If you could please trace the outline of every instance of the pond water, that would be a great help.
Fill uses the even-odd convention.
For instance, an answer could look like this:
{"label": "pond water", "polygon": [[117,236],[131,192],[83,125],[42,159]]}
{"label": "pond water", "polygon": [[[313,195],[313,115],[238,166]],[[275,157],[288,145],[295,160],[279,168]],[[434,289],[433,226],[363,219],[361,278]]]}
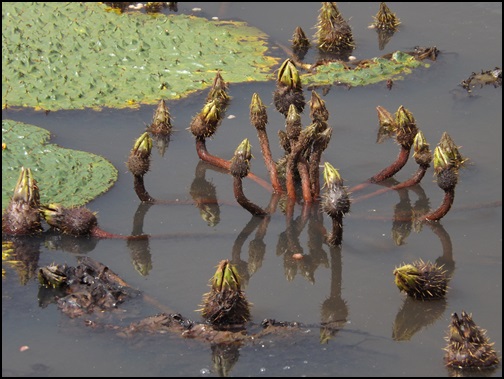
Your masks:
{"label": "pond water", "polygon": [[[99,225],[107,231],[125,235],[142,232],[157,236],[135,245],[117,239],[35,241],[39,267],[55,262],[76,265],[78,256],[88,256],[108,266],[123,279],[155,302],[134,300],[118,314],[103,316],[102,323],[125,324],[170,309],[194,320],[200,320],[199,305],[218,262],[228,258],[248,274],[244,287],[248,300],[252,302],[252,319],[256,325],[266,318],[303,323],[307,326],[287,337],[270,336],[219,355],[209,343],[182,338],[178,335],[119,337],[113,331],[88,328],[82,318],[70,319],[54,305],[38,306],[39,285],[35,277],[22,286],[11,268],[2,284],[2,376],[445,376],[454,374],[443,365],[443,349],[451,313],[466,311],[485,330],[500,356],[502,349],[502,89],[489,86],[475,90],[472,97],[456,89],[472,72],[502,67],[502,3],[387,3],[403,23],[382,52],[378,47],[377,32],[367,28],[378,9],[378,3],[337,3],[340,10],[351,26],[357,46],[353,54],[359,59],[420,46],[436,46],[442,51],[436,62],[397,81],[389,92],[384,83],[349,89],[334,86],[323,98],[330,113],[329,123],[333,130],[331,142],[322,158],[338,169],[348,187],[360,184],[394,160],[399,147],[390,140],[376,144],[378,104],[393,112],[402,104],[412,112],[432,149],[446,130],[471,164],[461,171],[453,208],[437,225],[408,233],[409,225],[393,220],[423,199],[434,210],[444,198],[430,170],[418,188],[357,199],[384,187],[373,185],[352,194],[351,212],[344,218],[342,248],[331,249],[321,242],[324,235],[309,228],[318,221],[314,216],[301,224],[302,205],[296,205],[292,221],[278,208],[269,221],[265,235],[250,227],[252,216],[234,201],[231,176],[199,162],[192,134],[186,130],[193,116],[203,107],[206,90],[187,99],[167,102],[176,130],[163,157],[154,149],[151,170],[144,179],[151,196],[168,201],[162,205],[142,206],[133,189],[133,178],[124,165],[133,143],[153,117],[154,106],[142,106],[139,110],[65,111],[46,113],[5,109],[1,116],[46,128],[53,134],[52,142],[64,147],[87,151],[104,156],[119,169],[119,179],[111,190],[86,205],[98,215]],[[268,179],[255,129],[250,124],[248,106],[255,91],[268,106],[268,131],[274,159],[282,155],[276,132],[284,127],[284,119],[273,107],[274,80],[265,83],[231,84],[229,90],[232,100],[225,119],[213,139],[206,142],[210,152],[229,160],[241,140],[249,138],[253,151],[252,172]],[[269,34],[272,46],[278,43],[289,46],[295,26],[299,26],[311,37],[321,3],[272,3],[180,3],[178,13],[191,13],[193,8],[201,8],[200,15],[245,21]],[[395,267],[419,259],[444,262],[454,271],[446,301],[412,303],[395,286],[392,273]],[[196,178],[214,184],[219,205],[211,210],[215,222],[204,219],[190,194]],[[245,193],[254,202],[265,207],[272,195],[252,180],[244,180]],[[303,260],[294,262],[285,246],[285,232],[295,227]],[[321,344],[322,323],[332,317],[341,322]],[[394,178],[405,181],[417,168],[412,158]],[[502,376],[502,365],[479,375]],[[404,240],[398,246],[392,234],[402,230]],[[138,263],[152,266],[144,276],[137,269]],[[331,220],[323,214],[321,223],[330,230]],[[283,59],[287,57],[281,49],[275,50]],[[306,111],[302,124],[310,122]],[[305,61],[315,58],[310,51]]]}

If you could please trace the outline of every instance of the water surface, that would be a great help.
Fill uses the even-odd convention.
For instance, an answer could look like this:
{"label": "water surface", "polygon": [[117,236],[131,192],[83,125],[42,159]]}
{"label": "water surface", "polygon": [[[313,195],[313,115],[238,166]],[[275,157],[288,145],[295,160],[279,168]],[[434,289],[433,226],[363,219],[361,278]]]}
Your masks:
{"label": "water surface", "polygon": [[[232,177],[199,163],[192,135],[186,130],[193,116],[203,107],[206,91],[184,100],[168,102],[176,131],[163,158],[155,150],[150,171],[144,179],[152,196],[172,203],[142,207],[133,190],[133,178],[124,165],[133,142],[150,122],[155,107],[144,106],[137,110],[67,111],[44,113],[29,111],[4,110],[1,117],[34,124],[52,131],[54,144],[103,155],[119,169],[119,179],[110,191],[86,205],[97,212],[100,226],[110,232],[127,235],[134,232],[135,214],[145,233],[164,237],[152,238],[135,252],[124,240],[79,241],[73,253],[49,243],[40,243],[39,267],[55,262],[76,265],[78,255],[86,255],[106,264],[132,286],[169,308],[197,321],[200,300],[219,260],[230,259],[249,273],[244,291],[253,304],[252,315],[255,324],[266,318],[308,324],[303,332],[286,339],[269,338],[240,348],[227,375],[231,376],[444,376],[452,374],[443,366],[443,348],[451,313],[470,312],[476,323],[487,330],[497,352],[502,350],[502,89],[489,86],[476,90],[472,97],[454,90],[471,72],[502,67],[502,3],[386,3],[402,20],[401,28],[381,52],[375,31],[367,29],[379,3],[338,3],[339,9],[351,25],[357,45],[354,54],[359,60],[398,50],[409,50],[418,45],[439,47],[441,54],[429,69],[421,69],[395,83],[390,92],[383,84],[349,89],[334,87],[324,96],[334,134],[323,158],[339,170],[349,188],[361,183],[394,160],[399,148],[391,141],[376,145],[377,119],[375,107],[380,105],[394,113],[401,104],[412,112],[432,149],[446,130],[471,162],[460,174],[454,205],[437,227],[406,233],[400,246],[391,238],[397,206],[414,206],[419,199],[428,199],[433,210],[442,202],[443,192],[438,188],[430,169],[419,188],[401,192],[391,191],[353,204],[344,222],[342,249],[314,248],[309,221],[299,232],[299,247],[306,256],[301,265],[293,264],[282,242],[289,222],[279,208],[272,216],[262,241],[266,247],[262,259],[254,248],[257,228],[244,241],[238,237],[253,217],[233,200]],[[112,332],[87,328],[82,319],[69,319],[53,304],[39,308],[36,278],[21,286],[13,270],[2,284],[2,371],[5,376],[219,376],[213,364],[211,345],[173,336],[121,338]],[[268,131],[274,159],[281,157],[276,131],[284,127],[283,117],[271,106],[274,81],[265,83],[233,84],[229,89],[232,100],[225,120],[207,147],[213,154],[229,159],[242,139],[249,138],[253,148],[252,172],[267,179],[255,130],[250,124],[248,106],[255,91],[268,106]],[[199,6],[205,16],[244,20],[271,35],[271,44],[288,45],[296,25],[312,36],[321,3],[179,3],[180,14]],[[419,259],[450,263],[454,273],[445,302],[412,303],[394,286],[392,271],[397,265]],[[217,188],[218,222],[210,223],[203,219],[190,194],[194,180],[202,175]],[[134,301],[116,322],[124,324],[162,310],[151,305]],[[247,179],[244,186],[249,199],[264,207],[271,200],[269,191]],[[321,324],[330,313],[344,324],[325,344],[320,342]],[[403,181],[417,169],[413,159],[394,178]],[[133,261],[150,260],[152,267],[147,275],[140,275]],[[351,196],[356,199],[383,187],[371,186]],[[297,205],[293,221],[299,220],[303,207]],[[501,365],[487,375],[502,376]],[[418,323],[418,318],[427,313],[436,316]],[[329,230],[331,222],[324,214],[323,225]],[[410,331],[399,333],[398,326],[406,324]],[[304,126],[309,122],[308,114],[303,115]],[[287,58],[280,48],[275,53]],[[306,60],[315,58],[311,51]],[[26,344],[28,351],[18,351]]]}

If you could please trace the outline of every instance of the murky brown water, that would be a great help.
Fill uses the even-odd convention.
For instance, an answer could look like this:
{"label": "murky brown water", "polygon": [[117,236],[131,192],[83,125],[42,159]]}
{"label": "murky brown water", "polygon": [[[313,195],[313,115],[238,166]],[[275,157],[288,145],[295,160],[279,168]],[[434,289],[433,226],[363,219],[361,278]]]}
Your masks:
{"label": "murky brown water", "polygon": [[[379,50],[375,31],[367,29],[379,3],[338,3],[340,11],[350,22],[357,44],[356,57],[366,58],[397,50],[408,50],[417,45],[435,45],[443,52],[430,68],[411,74],[388,91],[383,84],[354,89],[332,88],[325,97],[334,134],[323,159],[336,166],[349,188],[364,181],[396,158],[398,148],[390,141],[376,145],[377,120],[375,107],[381,105],[393,112],[402,104],[412,112],[432,149],[446,130],[472,163],[461,172],[453,208],[436,229],[427,227],[405,236],[404,243],[398,247],[392,238],[394,211],[399,204],[412,206],[425,195],[435,209],[444,195],[433,180],[431,168],[418,191],[390,192],[352,204],[351,212],[344,220],[342,249],[331,251],[325,244],[313,249],[309,222],[298,235],[306,266],[290,266],[282,241],[288,222],[279,209],[272,217],[263,240],[266,249],[261,260],[254,244],[255,230],[243,241],[238,237],[252,217],[234,202],[231,177],[208,167],[204,177],[217,188],[219,223],[210,227],[189,195],[199,161],[194,148],[194,137],[186,130],[192,117],[201,109],[206,92],[181,101],[168,103],[177,130],[164,157],[154,153],[146,184],[152,196],[174,202],[168,205],[141,206],[133,190],[133,179],[124,164],[132,144],[152,117],[154,107],[146,106],[139,110],[58,112],[49,113],[2,111],[2,117],[34,124],[52,131],[54,144],[101,154],[120,170],[118,183],[107,193],[87,205],[97,213],[103,230],[127,235],[133,232],[135,214],[143,211],[143,233],[169,235],[165,238],[152,238],[136,252],[123,240],[81,241],[78,255],[40,242],[39,266],[55,262],[75,265],[77,256],[83,253],[107,265],[132,286],[187,317],[198,320],[197,307],[219,260],[230,259],[248,269],[250,275],[245,290],[251,303],[254,323],[266,318],[302,322],[313,326],[289,339],[267,339],[241,348],[229,376],[449,376],[443,362],[444,339],[451,313],[471,312],[476,323],[485,328],[497,351],[502,352],[502,89],[489,86],[475,91],[475,97],[455,96],[450,92],[472,72],[502,66],[502,3],[387,3],[404,23],[383,51]],[[170,336],[123,339],[108,331],[95,331],[84,326],[81,319],[69,320],[53,304],[41,309],[38,300],[38,283],[34,279],[21,287],[12,270],[2,284],[2,376],[215,376],[211,345]],[[209,16],[244,20],[270,34],[272,41],[288,45],[296,25],[311,35],[321,3],[179,3],[179,13],[199,7]],[[253,148],[252,172],[267,179],[254,127],[250,126],[248,106],[254,91],[269,105],[275,87],[273,83],[230,85],[231,104],[226,113],[237,117],[225,120],[207,147],[212,153],[230,159],[238,143],[248,137]],[[392,273],[395,266],[418,259],[448,261],[455,265],[446,302],[412,304],[395,288]],[[320,343],[320,324],[329,312],[347,322],[325,345]],[[270,106],[268,128],[274,159],[281,156],[275,133],[284,126],[283,117]],[[124,323],[161,311],[151,305],[133,303],[121,317]],[[270,194],[252,181],[245,181],[245,192],[256,204],[267,206]],[[135,270],[134,260],[150,261],[153,267],[145,277]],[[400,181],[409,177],[417,167],[412,160],[396,177]],[[409,327],[409,335],[400,341],[394,327]],[[383,187],[373,186],[353,195],[354,199]],[[488,375],[502,376],[501,366]],[[418,321],[427,311],[433,318]],[[296,207],[294,219],[301,215],[301,206]],[[330,229],[330,220],[324,215],[324,226]],[[26,344],[30,350],[19,351]]]}

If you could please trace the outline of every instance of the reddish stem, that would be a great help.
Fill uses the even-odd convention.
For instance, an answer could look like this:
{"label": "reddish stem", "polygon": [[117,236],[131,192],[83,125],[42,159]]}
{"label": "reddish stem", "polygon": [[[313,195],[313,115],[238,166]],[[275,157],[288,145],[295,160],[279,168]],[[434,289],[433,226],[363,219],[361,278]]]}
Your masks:
{"label": "reddish stem", "polygon": [[312,198],[310,182],[310,175],[309,171],[308,164],[304,158],[300,158],[300,159],[297,165],[298,171],[301,178],[302,189],[303,197],[305,203],[311,203],[313,199]]}
{"label": "reddish stem", "polygon": [[275,193],[282,194],[283,190],[278,177],[276,165],[272,158],[272,156],[270,148],[269,141],[266,131],[262,129],[258,128],[257,131],[263,157],[267,169],[269,173],[270,179]]}
{"label": "reddish stem", "polygon": [[442,204],[434,211],[429,214],[425,216],[425,220],[430,221],[437,221],[439,220],[447,214],[451,207],[453,203],[455,195],[455,193],[454,189],[450,189],[452,190],[445,191],[445,193]]}
{"label": "reddish stem", "polygon": [[233,184],[234,194],[236,199],[239,204],[253,215],[256,216],[265,216],[269,214],[258,206],[247,199],[243,191],[242,180],[239,176],[234,176],[234,186]]}
{"label": "reddish stem", "polygon": [[130,235],[124,236],[126,235],[122,235],[110,233],[101,229],[100,227],[96,225],[91,228],[89,234],[91,237],[102,238],[118,239],[131,240],[140,240],[147,239],[151,236],[145,234],[132,236]]}
{"label": "reddish stem", "polygon": [[400,151],[395,161],[391,165],[379,172],[379,173],[368,179],[368,182],[373,183],[380,182],[391,177],[397,173],[406,163],[409,157],[410,147],[407,148],[402,145]]}
{"label": "reddish stem", "polygon": [[145,188],[143,175],[134,175],[134,189],[137,195],[142,202],[151,203],[155,203],[156,201],[155,199],[151,197]]}
{"label": "reddish stem", "polygon": [[[196,137],[196,148],[198,155],[200,159],[213,165],[217,167],[222,168],[228,171],[230,170],[231,162],[216,156],[209,153],[206,147],[206,140],[201,138]],[[271,186],[269,183],[253,174],[254,173],[250,173],[246,176],[268,190],[271,191]]]}

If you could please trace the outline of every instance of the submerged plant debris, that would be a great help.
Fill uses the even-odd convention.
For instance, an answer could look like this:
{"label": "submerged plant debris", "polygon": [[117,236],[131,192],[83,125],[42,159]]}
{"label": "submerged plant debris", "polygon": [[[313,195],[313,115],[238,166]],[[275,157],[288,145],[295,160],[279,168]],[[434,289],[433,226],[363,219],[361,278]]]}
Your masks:
{"label": "submerged plant debris", "polygon": [[41,203],[56,202],[68,207],[82,205],[108,190],[117,181],[118,171],[112,164],[103,157],[87,152],[63,148],[48,142],[50,138],[50,132],[40,127],[11,120],[2,120],[2,142],[6,147],[2,151],[2,211],[7,205],[12,195],[12,191],[19,176],[20,167],[27,167],[31,169],[41,191]]}
{"label": "submerged plant debris", "polygon": [[17,3],[11,2],[2,4],[2,106],[21,106],[47,110],[113,107],[118,108],[134,107],[141,103],[154,104],[161,99],[177,99],[211,86],[216,71],[220,70],[229,82],[266,81],[273,66],[278,63],[278,59],[267,55],[266,35],[261,31],[242,22],[226,21],[213,21],[193,16],[174,14],[167,15],[161,14],[151,15],[137,12],[120,14],[105,11],[106,6],[99,3],[80,2],[58,3],[45,2],[37,3]]}

